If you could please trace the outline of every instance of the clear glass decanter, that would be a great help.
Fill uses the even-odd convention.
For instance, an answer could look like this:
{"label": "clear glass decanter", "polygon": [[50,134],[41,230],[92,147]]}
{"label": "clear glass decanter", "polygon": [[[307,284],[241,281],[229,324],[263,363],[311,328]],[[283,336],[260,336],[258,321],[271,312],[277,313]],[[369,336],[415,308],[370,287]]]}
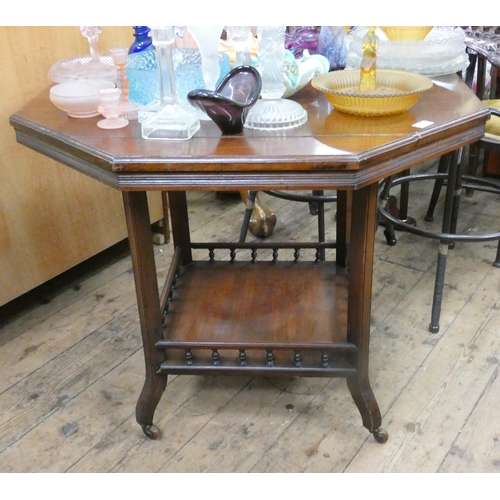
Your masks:
{"label": "clear glass decanter", "polygon": [[134,32],[134,41],[128,50],[129,54],[141,52],[147,50],[154,49],[152,42],[152,38],[151,31],[150,27],[146,26],[133,26]]}
{"label": "clear glass decanter", "polygon": [[152,33],[153,41],[156,51],[160,88],[160,99],[152,102],[139,111],[139,120],[141,124],[142,138],[149,139],[181,140],[191,138],[199,128],[200,124],[196,110],[187,100],[180,99],[176,96],[173,64],[172,57],[172,48],[175,36],[175,26],[162,26],[160,27],[152,27]]}

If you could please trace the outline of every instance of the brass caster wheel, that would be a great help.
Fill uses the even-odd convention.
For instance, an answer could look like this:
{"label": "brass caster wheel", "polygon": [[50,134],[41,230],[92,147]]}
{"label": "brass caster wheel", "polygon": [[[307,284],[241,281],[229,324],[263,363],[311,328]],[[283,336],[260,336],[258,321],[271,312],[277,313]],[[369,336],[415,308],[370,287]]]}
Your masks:
{"label": "brass caster wheel", "polygon": [[153,440],[157,440],[161,437],[161,433],[159,429],[153,424],[150,424],[152,425],[142,427],[144,434],[149,438]]}
{"label": "brass caster wheel", "polygon": [[388,441],[389,436],[386,430],[381,428],[378,429],[374,430],[372,433],[374,437],[377,442],[382,444]]}

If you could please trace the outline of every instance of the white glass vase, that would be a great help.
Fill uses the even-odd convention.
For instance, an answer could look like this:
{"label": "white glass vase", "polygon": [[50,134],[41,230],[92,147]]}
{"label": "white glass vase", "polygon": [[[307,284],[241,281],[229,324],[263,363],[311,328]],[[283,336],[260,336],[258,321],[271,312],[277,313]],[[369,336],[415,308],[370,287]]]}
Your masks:
{"label": "white glass vase", "polygon": [[187,26],[197,45],[201,55],[202,63],[202,74],[205,84],[206,90],[215,90],[220,74],[220,67],[218,53],[218,49],[223,26]]}

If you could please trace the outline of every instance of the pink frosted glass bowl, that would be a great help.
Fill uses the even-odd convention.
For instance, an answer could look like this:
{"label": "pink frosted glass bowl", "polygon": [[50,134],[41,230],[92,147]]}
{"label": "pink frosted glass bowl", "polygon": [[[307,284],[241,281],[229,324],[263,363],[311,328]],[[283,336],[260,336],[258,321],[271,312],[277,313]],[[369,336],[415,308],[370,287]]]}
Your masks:
{"label": "pink frosted glass bowl", "polygon": [[99,91],[108,88],[114,88],[115,84],[109,81],[96,79],[97,80],[80,80],[64,82],[54,86],[50,90],[50,100],[55,106],[68,114],[68,116],[75,118],[87,118],[99,115],[98,109],[100,102]]}

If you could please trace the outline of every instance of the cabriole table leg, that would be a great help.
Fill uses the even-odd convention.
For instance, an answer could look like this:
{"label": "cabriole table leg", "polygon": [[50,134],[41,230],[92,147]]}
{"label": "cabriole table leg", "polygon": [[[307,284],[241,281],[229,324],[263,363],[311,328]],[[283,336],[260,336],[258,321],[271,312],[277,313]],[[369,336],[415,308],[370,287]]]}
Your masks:
{"label": "cabriole table leg", "polygon": [[381,413],[369,382],[368,370],[371,308],[372,281],[375,237],[377,218],[377,209],[378,187],[376,183],[352,192],[352,221],[350,232],[348,267],[349,278],[348,291],[348,341],[354,343],[359,351],[351,357],[351,362],[356,368],[356,375],[348,378],[347,382],[350,393],[361,415],[363,424],[374,436],[377,441],[382,443],[387,441],[389,435],[381,427]]}
{"label": "cabriole table leg", "polygon": [[162,322],[160,304],[148,205],[146,192],[123,192],[123,199],[128,230],[141,330],[146,369],[145,382],[136,406],[136,418],[145,435],[153,439],[157,439],[161,436],[158,428],[152,424],[155,410],[165,389],[167,381],[166,375],[157,373],[159,367],[165,358],[164,352],[156,349],[154,344],[163,337]]}

